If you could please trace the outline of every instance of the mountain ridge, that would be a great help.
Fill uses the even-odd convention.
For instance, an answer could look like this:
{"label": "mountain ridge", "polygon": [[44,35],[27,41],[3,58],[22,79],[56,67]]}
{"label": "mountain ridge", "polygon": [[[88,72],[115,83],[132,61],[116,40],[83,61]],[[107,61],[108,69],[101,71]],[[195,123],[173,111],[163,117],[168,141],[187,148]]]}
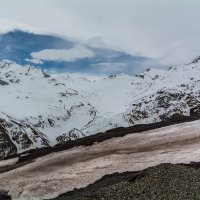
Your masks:
{"label": "mountain ridge", "polygon": [[31,149],[54,145],[60,143],[119,127],[127,127],[142,124],[154,123],[168,120],[174,117],[189,116],[191,115],[199,117],[200,113],[200,80],[198,75],[200,71],[200,66],[198,63],[170,68],[168,70],[154,69],[148,69],[141,73],[135,76],[120,74],[94,81],[88,81],[87,79],[67,74],[51,75],[41,70],[29,65],[23,66],[10,62],[1,62],[0,67],[1,71],[0,76],[1,98],[0,108],[1,142],[1,157],[4,157]]}

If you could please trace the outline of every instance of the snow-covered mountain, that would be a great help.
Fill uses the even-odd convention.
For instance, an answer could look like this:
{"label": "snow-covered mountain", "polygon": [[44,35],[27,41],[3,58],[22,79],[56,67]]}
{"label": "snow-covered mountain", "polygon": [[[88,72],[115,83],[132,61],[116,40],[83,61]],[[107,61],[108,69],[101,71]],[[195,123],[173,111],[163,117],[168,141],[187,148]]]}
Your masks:
{"label": "snow-covered mountain", "polygon": [[0,157],[4,157],[33,148],[38,148],[64,142],[68,140],[74,139],[121,126],[128,127],[136,124],[151,123],[166,120],[175,117],[180,117],[184,115],[200,115],[200,63],[196,60],[190,64],[182,66],[170,68],[168,70],[154,69],[148,69],[142,73],[135,76],[131,76],[123,74],[113,75],[97,81],[91,81],[85,78],[68,74],[56,75],[50,75],[30,65],[24,66],[9,62],[0,62],[0,90],[1,94],[0,109]]}
{"label": "snow-covered mountain", "polygon": [[87,125],[94,120],[97,111],[95,109],[87,100],[87,99],[76,91],[69,87],[64,83],[55,78],[50,76],[42,71],[32,67],[28,66],[23,67],[16,64],[8,63],[0,63],[0,89],[1,93],[0,110],[1,146],[0,155],[3,156],[22,151],[26,149],[51,145],[55,144],[58,141],[63,140],[63,136],[66,135],[66,138],[75,139],[85,134],[78,130]]}

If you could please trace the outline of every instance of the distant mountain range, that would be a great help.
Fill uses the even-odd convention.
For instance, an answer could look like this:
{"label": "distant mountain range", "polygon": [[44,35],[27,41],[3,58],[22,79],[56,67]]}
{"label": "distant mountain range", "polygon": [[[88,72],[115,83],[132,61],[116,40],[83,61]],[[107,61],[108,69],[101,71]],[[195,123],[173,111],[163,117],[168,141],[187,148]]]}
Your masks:
{"label": "distant mountain range", "polygon": [[22,31],[18,30],[14,30],[0,35],[0,45],[1,49],[0,54],[0,59],[10,60],[22,65],[30,64],[34,64],[39,68],[44,70],[56,72],[75,72],[88,73],[97,75],[109,75],[121,72],[130,74],[134,74],[140,72],[146,67],[148,63],[153,62],[153,60],[149,58],[140,56],[135,56],[122,52],[108,49],[101,39],[98,37],[92,38],[87,41],[82,43],[69,39],[61,38],[63,37],[41,34],[36,34]]}
{"label": "distant mountain range", "polygon": [[0,157],[4,157],[15,154],[30,149],[53,145],[111,129],[118,127],[127,127],[139,124],[145,124],[176,119],[183,116],[200,116],[200,63],[197,59],[188,65],[170,68],[167,70],[149,69],[135,76],[131,76],[123,74],[112,76],[96,81],[90,81],[84,78],[67,74],[54,75],[50,75],[39,69],[29,66],[22,66],[15,63],[5,62],[0,62],[0,89],[1,93],[0,110]]}

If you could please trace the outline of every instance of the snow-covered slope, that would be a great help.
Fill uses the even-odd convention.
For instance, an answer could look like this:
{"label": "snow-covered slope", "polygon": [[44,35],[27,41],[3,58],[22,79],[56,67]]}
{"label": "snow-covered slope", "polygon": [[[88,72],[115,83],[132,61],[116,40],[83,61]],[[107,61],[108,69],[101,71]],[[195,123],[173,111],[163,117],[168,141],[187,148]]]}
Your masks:
{"label": "snow-covered slope", "polygon": [[111,76],[102,80],[91,82],[80,79],[73,80],[67,76],[61,77],[67,85],[76,89],[86,97],[97,110],[100,114],[84,131],[88,134],[106,130],[121,126],[125,127],[137,124],[148,123],[152,123],[167,120],[173,117],[189,116],[190,114],[195,115],[200,115],[200,63],[191,63],[193,64],[170,68],[168,70],[156,69],[148,69],[142,73],[135,76],[130,76],[123,74],[119,74],[115,76]]}
{"label": "snow-covered slope", "polygon": [[62,82],[35,68],[28,66],[23,67],[16,64],[2,62],[0,65],[0,89],[1,93],[0,110],[0,157],[32,148],[44,146],[53,145],[57,142],[61,142],[70,136],[70,139],[75,139],[86,135],[80,131],[76,131],[74,128],[80,129],[93,121],[96,115],[96,110],[86,99],[75,90],[71,89]]}
{"label": "snow-covered slope", "polygon": [[14,63],[0,62],[0,90],[1,94],[0,109],[0,157],[3,157],[32,148],[53,145],[59,142],[63,142],[110,129],[116,127],[123,126],[127,127],[135,124],[156,122],[184,115],[200,115],[200,65],[197,61],[187,65],[171,68],[167,70],[155,69],[149,69],[142,73],[136,76],[130,76],[123,74],[119,74],[96,81],[92,81],[80,77],[67,74],[57,75],[49,75],[38,69],[31,66],[21,66]]}

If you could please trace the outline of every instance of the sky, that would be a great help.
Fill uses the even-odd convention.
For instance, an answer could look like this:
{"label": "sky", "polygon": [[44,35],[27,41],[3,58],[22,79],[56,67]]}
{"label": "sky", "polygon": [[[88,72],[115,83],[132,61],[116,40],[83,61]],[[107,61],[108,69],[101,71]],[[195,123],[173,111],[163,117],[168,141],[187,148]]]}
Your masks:
{"label": "sky", "polygon": [[147,57],[156,58],[160,64],[164,65],[181,64],[189,62],[194,58],[200,55],[200,27],[197,20],[200,19],[200,0],[0,0],[0,32],[4,32],[14,28],[18,28],[34,32],[56,34],[82,41],[86,41],[91,38],[96,37],[100,37],[109,48],[125,51],[133,55],[141,55]]}

